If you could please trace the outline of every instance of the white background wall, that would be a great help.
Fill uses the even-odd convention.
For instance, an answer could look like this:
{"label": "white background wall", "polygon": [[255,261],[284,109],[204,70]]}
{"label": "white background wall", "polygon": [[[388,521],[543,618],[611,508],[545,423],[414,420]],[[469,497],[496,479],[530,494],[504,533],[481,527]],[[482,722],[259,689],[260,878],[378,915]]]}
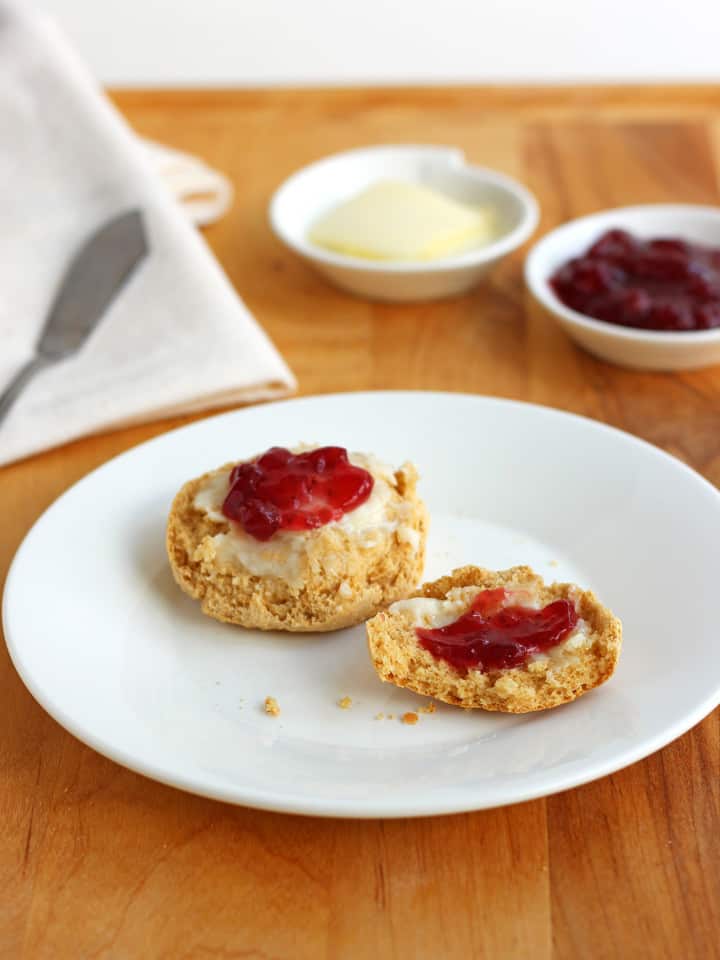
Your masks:
{"label": "white background wall", "polygon": [[253,85],[275,83],[337,83],[437,81],[720,80],[720,0],[29,0],[54,14],[101,80],[115,85]]}

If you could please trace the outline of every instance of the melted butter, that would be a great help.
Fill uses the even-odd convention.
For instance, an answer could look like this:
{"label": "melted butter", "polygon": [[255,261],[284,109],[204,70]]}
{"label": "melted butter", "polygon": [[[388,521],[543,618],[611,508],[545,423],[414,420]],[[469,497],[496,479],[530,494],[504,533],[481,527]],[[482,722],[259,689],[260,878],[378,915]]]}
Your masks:
{"label": "melted butter", "polygon": [[434,598],[422,597],[412,598],[395,602],[389,608],[390,613],[406,613],[414,627],[437,628],[443,627],[453,622],[467,610],[474,597],[480,592],[479,588],[468,587],[466,588],[455,588],[448,592],[447,598],[443,600]]}
{"label": "melted butter", "polygon": [[200,489],[196,495],[193,502],[194,507],[206,514],[208,518],[216,522],[228,522],[222,511],[222,505],[228,491],[230,468],[217,473],[206,482],[205,486]]}

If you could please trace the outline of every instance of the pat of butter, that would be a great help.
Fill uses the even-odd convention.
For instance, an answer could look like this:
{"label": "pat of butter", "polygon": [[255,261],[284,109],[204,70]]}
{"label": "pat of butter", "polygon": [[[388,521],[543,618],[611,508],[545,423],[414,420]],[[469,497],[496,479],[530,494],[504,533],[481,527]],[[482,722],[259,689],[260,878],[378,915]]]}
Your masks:
{"label": "pat of butter", "polygon": [[309,239],[315,244],[337,252],[370,259],[405,261],[434,259],[453,254],[489,241],[494,235],[493,214],[487,209],[466,206],[426,187],[408,182],[385,180],[371,185],[318,220],[309,231]]}

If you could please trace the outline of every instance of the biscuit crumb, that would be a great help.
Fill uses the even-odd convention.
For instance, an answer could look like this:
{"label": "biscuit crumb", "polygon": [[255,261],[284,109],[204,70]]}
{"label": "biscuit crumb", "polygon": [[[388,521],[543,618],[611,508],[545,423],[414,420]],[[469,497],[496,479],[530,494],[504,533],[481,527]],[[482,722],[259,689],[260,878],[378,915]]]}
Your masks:
{"label": "biscuit crumb", "polygon": [[280,715],[280,707],[275,697],[267,696],[264,702],[264,709],[266,714],[275,717]]}
{"label": "biscuit crumb", "polygon": [[349,709],[352,705],[352,699],[348,696],[344,696],[342,699],[338,700],[337,704],[340,708],[345,710]]}
{"label": "biscuit crumb", "polygon": [[424,706],[419,708],[419,713],[426,714],[432,714],[436,712],[436,704],[432,701]]}
{"label": "biscuit crumb", "polygon": [[407,712],[402,715],[401,720],[404,724],[413,725],[417,723],[419,719],[418,715],[413,712]]}
{"label": "biscuit crumb", "polygon": [[385,718],[385,714],[383,712],[379,712],[381,713],[376,714],[374,718],[376,720],[382,720]]}
{"label": "biscuit crumb", "polygon": [[395,718],[395,715],[391,713],[387,715],[387,719],[392,720]]}
{"label": "biscuit crumb", "polygon": [[555,560],[551,560],[550,562],[549,560],[549,566],[554,567],[560,566],[559,565],[559,561]]}

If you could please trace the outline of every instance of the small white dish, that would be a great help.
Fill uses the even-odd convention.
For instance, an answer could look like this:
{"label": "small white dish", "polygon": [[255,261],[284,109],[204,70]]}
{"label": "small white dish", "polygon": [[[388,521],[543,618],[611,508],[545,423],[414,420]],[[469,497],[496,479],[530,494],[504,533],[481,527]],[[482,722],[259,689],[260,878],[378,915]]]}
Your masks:
{"label": "small white dish", "polygon": [[581,255],[604,231],[616,227],[627,230],[643,238],[671,236],[720,247],[720,208],[696,205],[667,204],[634,206],[607,210],[573,220],[551,231],[532,247],[525,261],[525,280],[530,291],[539,304],[552,315],[571,338],[590,353],[618,365],[635,369],[664,371],[701,368],[720,363],[720,329],[692,332],[669,332],[640,330],[620,326],[592,318],[570,308],[560,301],[548,281],[556,269],[571,258]]}
{"label": "small white dish", "polygon": [[[467,163],[461,150],[440,146],[379,146],[357,149],[333,155],[306,166],[284,182],[272,196],[269,212],[271,226],[280,240],[337,286],[354,294],[372,299],[395,301],[422,301],[458,295],[476,285],[489,268],[528,239],[538,223],[538,208],[535,199],[525,187],[503,174]],[[491,205],[498,219],[498,237],[491,242],[449,257],[427,261],[394,262],[376,261],[333,252],[313,244],[308,238],[308,231],[316,220],[375,181],[388,178],[418,182],[467,205]]]}
{"label": "small white dish", "polygon": [[[5,635],[14,664],[33,695],[61,725],[104,755],[157,780],[217,799],[275,810],[327,816],[404,817],[475,810],[543,796],[606,775],[658,749],[702,719],[720,700],[720,646],[717,641],[717,544],[720,540],[720,493],[702,477],[655,447],[596,422],[541,407],[484,397],[431,393],[392,392],[333,395],[265,405],[208,419],[159,437],[109,462],[71,488],[43,515],[24,540],[9,571],[3,605]],[[374,451],[387,462],[416,461],[431,519],[426,579],[469,562],[496,568],[527,562],[548,579],[571,580],[592,589],[624,622],[624,645],[616,674],[607,684],[572,703],[547,712],[517,716],[464,711],[442,704],[413,727],[398,721],[403,712],[418,709],[424,699],[379,681],[370,663],[363,625],[334,633],[296,635],[245,630],[211,620],[174,583],[165,554],[164,529],[171,498],[184,481],[233,457],[248,457],[272,443],[290,444],[307,437],[310,423],[315,441]],[[279,700],[280,717],[268,717],[261,706],[268,694]],[[348,711],[336,706],[344,695],[353,698]]]}

